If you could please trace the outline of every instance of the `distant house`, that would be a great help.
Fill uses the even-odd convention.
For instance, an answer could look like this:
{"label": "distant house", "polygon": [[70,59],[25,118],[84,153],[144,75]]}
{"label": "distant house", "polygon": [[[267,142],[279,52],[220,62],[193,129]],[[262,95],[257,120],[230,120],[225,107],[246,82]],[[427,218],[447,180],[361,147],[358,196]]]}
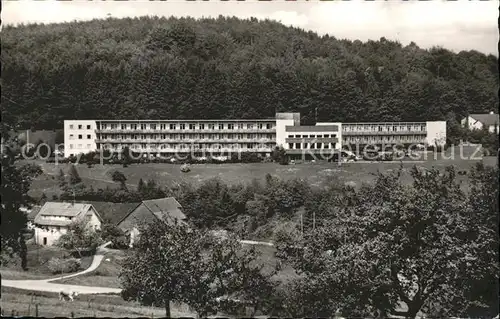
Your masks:
{"label": "distant house", "polygon": [[489,132],[499,132],[499,114],[495,114],[493,111],[488,114],[470,114],[466,117],[461,120],[461,125],[471,130],[480,130],[484,128],[487,128]]}
{"label": "distant house", "polygon": [[97,229],[101,229],[102,218],[92,204],[80,203],[54,202],[46,202],[41,208],[34,218],[35,232],[35,243],[39,245],[46,245],[51,246],[61,235],[66,233],[70,224],[76,221],[81,220],[86,221],[88,226]]}
{"label": "distant house", "polygon": [[134,243],[138,238],[139,234],[139,226],[142,224],[152,223],[160,221],[171,223],[177,221],[182,222],[187,218],[182,211],[182,207],[176,199],[172,197],[143,201],[137,205],[137,207],[124,217],[117,225],[120,229],[130,236],[130,247],[132,247]]}

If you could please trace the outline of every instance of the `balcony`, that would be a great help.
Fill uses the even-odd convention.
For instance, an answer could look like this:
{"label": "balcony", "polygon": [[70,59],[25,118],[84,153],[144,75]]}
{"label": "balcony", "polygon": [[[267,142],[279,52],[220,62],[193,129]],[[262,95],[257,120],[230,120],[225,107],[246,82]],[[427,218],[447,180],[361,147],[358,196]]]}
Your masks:
{"label": "balcony", "polygon": [[[197,153],[204,153],[202,152],[211,153],[215,153],[222,152],[227,153],[250,152],[272,152],[274,148],[272,146],[267,148],[219,148],[182,148],[184,149],[176,148],[145,148],[131,149],[132,152],[139,153],[192,153],[190,152]],[[110,149],[110,151],[120,151],[120,149]]]}
{"label": "balcony", "polygon": [[275,143],[275,139],[262,138],[244,139],[111,139],[97,139],[96,143],[100,144],[107,143],[111,144],[118,143],[143,144],[141,143],[170,143],[175,144],[198,143],[262,143]]}
{"label": "balcony", "polygon": [[425,135],[427,134],[427,130],[421,130],[409,131],[405,130],[407,131],[343,131],[342,134],[344,136],[352,136],[369,135],[373,136],[374,135]]}
{"label": "balcony", "polygon": [[187,134],[192,133],[276,133],[276,128],[266,129],[253,128],[251,129],[219,129],[215,128],[213,129],[172,129],[154,129],[156,130],[148,129],[96,129],[95,132],[98,133],[104,133],[113,134],[117,133],[140,134],[156,134],[179,133],[183,133]]}

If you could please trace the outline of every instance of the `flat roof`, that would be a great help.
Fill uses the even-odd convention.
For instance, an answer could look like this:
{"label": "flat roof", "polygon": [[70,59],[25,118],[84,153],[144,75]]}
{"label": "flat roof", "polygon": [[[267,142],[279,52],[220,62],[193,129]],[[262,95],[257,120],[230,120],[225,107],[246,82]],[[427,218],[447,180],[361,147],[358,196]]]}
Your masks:
{"label": "flat roof", "polygon": [[[166,120],[112,120],[94,120],[97,122],[153,122],[157,123],[162,122],[274,122],[277,120],[273,118],[269,118],[271,119],[188,119]],[[74,121],[79,121],[77,120],[71,120]]]}
{"label": "flat roof", "polygon": [[336,125],[319,125],[315,126],[286,126],[285,128],[286,132],[337,132],[338,130],[338,126]]}

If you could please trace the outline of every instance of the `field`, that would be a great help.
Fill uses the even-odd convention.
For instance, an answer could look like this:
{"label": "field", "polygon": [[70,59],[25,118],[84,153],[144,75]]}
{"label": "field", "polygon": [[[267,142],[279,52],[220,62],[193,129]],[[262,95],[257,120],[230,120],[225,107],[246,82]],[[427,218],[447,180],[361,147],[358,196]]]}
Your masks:
{"label": "field", "polygon": [[[283,166],[275,163],[233,164],[203,164],[191,165],[191,171],[187,173],[181,173],[179,165],[169,164],[135,164],[124,168],[120,165],[99,165],[89,168],[85,165],[78,165],[77,168],[80,176],[86,185],[91,185],[95,188],[119,186],[111,180],[110,172],[117,170],[121,171],[127,178],[127,187],[134,188],[140,179],[146,180],[153,179],[160,185],[169,186],[175,185],[181,182],[189,182],[197,184],[213,177],[218,177],[228,183],[232,184],[248,182],[255,178],[262,181],[268,173],[286,179],[297,177],[308,180],[314,186],[322,186],[336,178],[341,182],[354,182],[358,185],[364,182],[370,182],[376,177],[372,175],[378,171],[387,172],[398,169],[402,165],[398,162],[388,162],[368,163],[364,162],[352,163],[343,163],[339,167],[338,163],[317,162]],[[32,183],[31,195],[38,197],[44,192],[49,199],[59,191],[56,177],[60,169],[67,173],[71,164],[55,164],[38,161],[45,172]],[[441,169],[447,166],[453,165],[459,170],[467,170],[477,163],[477,160],[463,160],[459,159],[451,160],[438,160],[431,159],[421,162],[404,162],[403,167],[405,172],[415,165],[427,168],[435,167]],[[496,165],[497,157],[485,157],[482,161],[488,165]],[[458,176],[459,181],[466,181],[468,176]],[[410,180],[407,174],[403,174],[403,180]]]}
{"label": "field", "polygon": [[[1,299],[2,316],[23,316],[54,317],[113,317],[117,318],[122,317],[147,317],[151,318],[156,317],[165,317],[165,311],[161,308],[142,306],[135,302],[128,302],[123,300],[120,296],[114,295],[83,295],[77,296],[74,302],[59,301],[57,293],[41,292],[31,292],[2,286],[1,289],[2,301]],[[172,305],[171,310],[173,317],[193,317],[194,314],[187,309],[187,307]],[[38,314],[35,312],[38,307]]]}
{"label": "field", "polygon": [[[21,271],[20,261],[19,257],[10,259],[8,263],[1,266],[0,271],[2,279],[16,280],[41,279],[47,279],[61,276],[63,275],[56,275],[51,272],[47,265],[49,260],[54,257],[60,258],[68,255],[64,250],[56,247],[46,247],[38,246],[29,241],[28,241],[27,246],[28,250],[27,259],[27,263],[28,271]],[[85,256],[80,259],[81,263],[81,270],[88,268],[92,261],[93,256]]]}

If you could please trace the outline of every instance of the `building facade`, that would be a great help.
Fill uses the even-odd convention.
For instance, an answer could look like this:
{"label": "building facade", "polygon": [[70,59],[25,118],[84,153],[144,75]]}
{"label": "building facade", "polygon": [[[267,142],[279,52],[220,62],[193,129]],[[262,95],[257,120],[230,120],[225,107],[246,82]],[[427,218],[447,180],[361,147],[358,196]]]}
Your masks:
{"label": "building facade", "polygon": [[446,138],[446,121],[428,122],[382,123],[319,123],[315,125],[301,126],[299,113],[277,113],[275,119],[233,120],[76,120],[68,120],[64,122],[65,155],[70,156],[105,149],[118,152],[126,147],[138,153],[148,153],[154,155],[169,155],[181,153],[195,153],[226,154],[238,152],[253,152],[269,156],[275,147],[281,145],[289,155],[301,154],[305,151],[312,154],[316,153],[329,154],[342,149],[343,144],[359,143],[376,144],[401,143],[408,144],[419,143],[433,145],[437,144],[444,145]]}
{"label": "building facade", "polygon": [[50,246],[54,244],[61,235],[66,234],[71,224],[77,221],[84,221],[89,228],[97,230],[101,228],[102,219],[93,206],[89,204],[74,203],[56,202],[46,202],[35,216],[33,221],[35,233],[34,235],[35,243],[39,245]]}

